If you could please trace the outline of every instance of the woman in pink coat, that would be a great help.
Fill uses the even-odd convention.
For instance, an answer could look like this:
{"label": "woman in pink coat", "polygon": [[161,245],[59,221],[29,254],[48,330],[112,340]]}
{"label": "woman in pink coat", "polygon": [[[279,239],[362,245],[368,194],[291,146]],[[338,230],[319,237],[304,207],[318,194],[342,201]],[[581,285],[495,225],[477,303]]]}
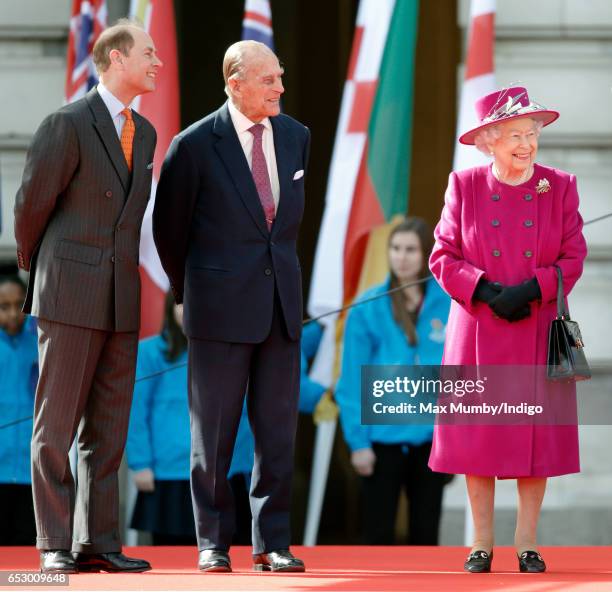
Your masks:
{"label": "woman in pink coat", "polygon": [[[451,173],[441,219],[435,230],[436,242],[430,260],[430,270],[453,299],[450,311],[443,363],[447,365],[507,365],[532,367],[546,364],[549,325],[556,315],[557,276],[555,266],[560,267],[566,295],[581,276],[586,250],[575,175],[535,163],[540,129],[556,120],[559,114],[530,101],[525,87],[513,87],[484,96],[475,105],[482,125],[464,134],[459,140],[483,150],[493,158],[493,164]],[[543,572],[546,565],[537,551],[536,531],[547,478],[580,471],[577,425],[436,425],[429,466],[435,471],[465,474],[474,523],[474,544],[464,568],[472,572],[490,571],[494,538],[493,518],[495,478],[516,478],[519,498],[515,542],[520,571]],[[575,400],[575,387],[564,387]]]}

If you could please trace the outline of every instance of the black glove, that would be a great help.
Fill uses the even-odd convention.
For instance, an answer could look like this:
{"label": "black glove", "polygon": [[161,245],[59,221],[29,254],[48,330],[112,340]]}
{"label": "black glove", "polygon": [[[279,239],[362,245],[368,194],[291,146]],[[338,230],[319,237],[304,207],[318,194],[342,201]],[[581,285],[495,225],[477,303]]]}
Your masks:
{"label": "black glove", "polygon": [[521,318],[515,318],[518,312],[522,313],[531,301],[541,298],[541,292],[536,277],[517,285],[504,287],[499,294],[488,303],[490,307],[496,315],[509,321],[519,320],[526,317],[521,317],[521,314],[517,315]]}
{"label": "black glove", "polygon": [[476,287],[473,298],[488,304],[499,295],[503,287],[499,282],[490,282],[483,278],[481,278]]}
{"label": "black glove", "polygon": [[527,318],[531,315],[531,309],[529,305],[526,305],[524,308],[520,309],[510,317],[506,319],[509,322],[517,322],[523,320]]}

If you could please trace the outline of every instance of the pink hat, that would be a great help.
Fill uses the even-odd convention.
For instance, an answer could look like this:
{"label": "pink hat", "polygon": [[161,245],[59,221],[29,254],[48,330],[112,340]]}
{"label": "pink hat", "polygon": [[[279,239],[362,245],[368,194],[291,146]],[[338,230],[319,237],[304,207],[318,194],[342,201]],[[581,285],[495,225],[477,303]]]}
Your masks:
{"label": "pink hat", "polygon": [[459,139],[460,144],[473,145],[475,136],[484,128],[512,119],[528,116],[540,121],[546,126],[555,121],[560,116],[557,111],[549,110],[537,103],[530,101],[526,88],[522,87],[509,87],[489,94],[477,100],[475,107],[477,116],[481,123],[479,126],[463,134]]}

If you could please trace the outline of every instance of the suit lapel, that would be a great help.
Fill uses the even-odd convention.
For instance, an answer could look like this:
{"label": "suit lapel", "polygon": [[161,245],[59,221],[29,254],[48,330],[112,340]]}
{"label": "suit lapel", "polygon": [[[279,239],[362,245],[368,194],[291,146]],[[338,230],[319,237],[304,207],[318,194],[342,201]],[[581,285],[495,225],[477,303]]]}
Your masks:
{"label": "suit lapel", "polygon": [[129,190],[130,175],[117,132],[107,108],[95,87],[87,95],[87,100],[95,118],[94,126],[116,171],[118,176],[125,191]]}
{"label": "suit lapel", "polygon": [[292,167],[293,161],[289,158],[294,152],[287,133],[278,117],[270,118],[273,130],[274,145],[280,191],[279,192],[279,201],[276,214],[276,218],[272,230],[274,234],[282,224],[284,212],[290,204],[285,203],[290,194],[291,185],[293,181],[293,172]]}
{"label": "suit lapel", "polygon": [[219,137],[214,147],[225,166],[237,189],[241,199],[252,217],[255,223],[264,236],[269,236],[264,214],[254,181],[241,145],[232,122],[226,103],[217,113],[212,131]]}

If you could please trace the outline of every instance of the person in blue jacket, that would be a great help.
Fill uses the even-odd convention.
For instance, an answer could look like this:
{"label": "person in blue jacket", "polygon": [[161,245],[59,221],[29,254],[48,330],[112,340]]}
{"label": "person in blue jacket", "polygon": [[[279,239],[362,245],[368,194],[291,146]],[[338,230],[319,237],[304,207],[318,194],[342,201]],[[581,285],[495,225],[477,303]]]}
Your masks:
{"label": "person in blue jacket", "polygon": [[327,389],[322,385],[309,377],[308,373],[309,363],[315,356],[319,347],[323,332],[322,326],[315,321],[312,321],[303,326],[301,341],[301,365],[300,386],[299,413],[312,414],[321,398]]}
{"label": "person in blue jacket", "polygon": [[[187,379],[187,341],[182,330],[182,305],[176,305],[170,292],[166,297],[164,329],[162,334],[141,341],[139,345],[135,389],[126,449],[128,465],[133,472],[136,486],[139,491],[131,522],[131,528],[152,532],[153,545],[195,545],[195,530],[189,481],[190,469],[190,438]],[[236,523],[235,544],[249,544],[251,522],[248,495],[253,460],[254,446],[245,406],[243,410],[229,474],[230,484],[236,500]]]}
{"label": "person in blue jacket", "polygon": [[[364,543],[374,545],[388,545],[396,543],[394,533],[400,491],[404,488],[409,502],[408,543],[414,545],[437,545],[443,489],[449,477],[432,471],[428,467],[433,431],[433,425],[361,425],[361,366],[366,365],[439,365],[442,357],[450,299],[433,278],[425,282],[358,305],[351,309],[346,320],[341,373],[335,393],[345,440],[351,452],[351,464],[361,478],[362,486]],[[428,276],[427,262],[433,243],[432,233],[424,220],[411,216],[391,230],[388,245],[389,278],[384,282],[364,292],[359,300],[366,300],[383,294],[391,289]]]}
{"label": "person in blue jacket", "polygon": [[32,432],[32,418],[35,388],[38,376],[38,350],[35,323],[21,312],[26,293],[25,284],[16,276],[2,276],[0,280],[0,506],[3,510],[0,525],[0,546],[34,545],[36,536],[31,486],[30,447]]}

